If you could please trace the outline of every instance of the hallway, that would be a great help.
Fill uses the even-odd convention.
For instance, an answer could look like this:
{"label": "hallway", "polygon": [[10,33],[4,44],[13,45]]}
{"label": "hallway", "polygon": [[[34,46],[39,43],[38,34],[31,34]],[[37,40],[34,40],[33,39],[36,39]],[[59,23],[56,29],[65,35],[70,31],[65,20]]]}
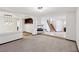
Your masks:
{"label": "hallway", "polygon": [[74,42],[63,39],[61,39],[49,36],[41,35],[38,35],[34,36],[24,36],[23,39],[19,40],[9,43],[2,45],[0,45],[0,52],[77,52],[77,50],[76,43]]}

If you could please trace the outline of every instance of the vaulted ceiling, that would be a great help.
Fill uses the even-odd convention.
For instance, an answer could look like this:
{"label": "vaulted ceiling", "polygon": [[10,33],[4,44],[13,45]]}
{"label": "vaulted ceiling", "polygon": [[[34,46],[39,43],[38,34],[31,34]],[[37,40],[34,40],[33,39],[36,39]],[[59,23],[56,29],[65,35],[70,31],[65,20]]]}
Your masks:
{"label": "vaulted ceiling", "polygon": [[40,10],[36,7],[0,7],[1,12],[2,11],[5,11],[14,13],[18,13],[27,15],[36,16],[42,16],[51,15],[57,13],[64,13],[75,12],[76,11],[76,7],[44,7],[41,9]]}

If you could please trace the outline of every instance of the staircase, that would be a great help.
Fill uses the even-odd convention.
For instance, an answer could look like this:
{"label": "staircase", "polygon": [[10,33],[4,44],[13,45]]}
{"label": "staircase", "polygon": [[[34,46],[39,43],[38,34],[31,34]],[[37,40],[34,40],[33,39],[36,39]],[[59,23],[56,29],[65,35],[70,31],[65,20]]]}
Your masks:
{"label": "staircase", "polygon": [[49,24],[50,32],[56,32],[55,27],[54,29],[53,22],[51,25],[50,22],[51,21],[47,20],[48,26]]}

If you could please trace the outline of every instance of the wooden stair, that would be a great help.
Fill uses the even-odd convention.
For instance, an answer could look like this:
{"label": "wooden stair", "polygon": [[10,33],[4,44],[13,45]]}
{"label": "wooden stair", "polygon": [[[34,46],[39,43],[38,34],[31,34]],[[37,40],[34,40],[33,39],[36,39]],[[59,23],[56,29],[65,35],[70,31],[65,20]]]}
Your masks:
{"label": "wooden stair", "polygon": [[54,28],[53,24],[50,24],[50,23],[47,19],[48,26],[49,24],[50,31],[51,32],[56,32],[55,28]]}

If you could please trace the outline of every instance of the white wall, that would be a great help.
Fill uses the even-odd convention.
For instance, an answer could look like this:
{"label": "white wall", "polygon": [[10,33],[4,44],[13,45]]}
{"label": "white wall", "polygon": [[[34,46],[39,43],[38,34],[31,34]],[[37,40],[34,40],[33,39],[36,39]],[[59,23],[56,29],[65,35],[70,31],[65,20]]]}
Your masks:
{"label": "white wall", "polygon": [[76,19],[76,40],[78,47],[79,50],[79,8],[77,8]]}
{"label": "white wall", "polygon": [[[17,27],[16,24],[17,26],[16,19],[14,17],[14,15],[10,13],[5,12],[4,14],[4,12],[0,12],[0,33],[12,32],[16,32],[17,31]],[[12,18],[11,19],[3,17],[5,16],[3,15],[7,15],[5,14],[12,15]]]}
{"label": "white wall", "polygon": [[[0,44],[10,41],[15,40],[21,38],[22,38],[22,34],[21,30],[19,31],[17,31],[17,17],[15,17],[15,15],[13,13],[3,12],[1,10],[0,15]],[[8,18],[6,19],[4,19],[4,15],[6,14],[14,16],[9,20]],[[8,21],[5,21],[6,20]]]}
{"label": "white wall", "polygon": [[16,22],[11,23],[5,22],[0,22],[0,33],[4,33],[15,32],[17,31],[17,27],[16,24],[17,26]]}
{"label": "white wall", "polygon": [[19,27],[18,31],[21,32],[23,32],[23,20],[18,18],[17,21],[17,26]]}
{"label": "white wall", "polygon": [[67,31],[66,34],[66,38],[72,40],[76,40],[76,32],[75,34],[76,28],[75,30],[76,26],[76,20],[75,22],[76,18],[76,13],[67,13],[66,22]]}
{"label": "white wall", "polygon": [[[31,17],[33,20],[33,24],[24,24],[24,19],[23,20],[23,31],[29,32],[33,34],[37,34],[37,18],[32,16]],[[25,17],[25,18],[29,18],[30,17]]]}
{"label": "white wall", "polygon": [[42,17],[41,20],[41,24],[43,24],[43,28],[47,30],[49,33],[50,31],[50,29],[48,24],[47,21],[49,18],[50,17]]}
{"label": "white wall", "polygon": [[34,35],[37,34],[37,19],[38,21],[37,17],[32,17],[33,19],[33,30],[32,34]]}
{"label": "white wall", "polygon": [[33,32],[33,24],[24,24],[23,28],[23,32],[24,31],[31,33]]}

